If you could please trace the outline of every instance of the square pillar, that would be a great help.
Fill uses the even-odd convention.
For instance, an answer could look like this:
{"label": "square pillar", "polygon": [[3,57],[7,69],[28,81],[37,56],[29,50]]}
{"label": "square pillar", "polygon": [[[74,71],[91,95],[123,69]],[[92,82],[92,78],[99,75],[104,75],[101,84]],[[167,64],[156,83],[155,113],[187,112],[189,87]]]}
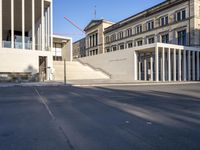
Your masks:
{"label": "square pillar", "polygon": [[191,79],[191,59],[190,61],[191,56],[191,52],[189,50],[188,53],[188,81],[192,80]]}
{"label": "square pillar", "polygon": [[179,49],[179,63],[178,68],[179,66],[178,71],[178,78],[180,82],[182,79],[182,51],[183,50]]}
{"label": "square pillar", "polygon": [[184,50],[183,53],[183,60],[184,66],[183,64],[184,68],[184,81],[188,80],[187,79],[187,75],[186,64],[186,50]]}
{"label": "square pillar", "polygon": [[200,55],[199,56],[200,52],[198,50],[197,55],[197,81],[199,81],[200,79],[200,67],[199,69],[200,65],[199,63],[200,63],[199,59]]}
{"label": "square pillar", "polygon": [[170,83],[171,79],[171,51],[169,47],[168,49],[168,80]]}
{"label": "square pillar", "polygon": [[51,19],[50,23],[51,21],[50,25],[51,23],[50,28],[50,40],[51,38],[50,42],[50,46],[52,50],[53,48],[53,3],[51,0],[50,4],[51,2],[50,7],[50,21]]}
{"label": "square pillar", "polygon": [[173,59],[174,57],[173,64],[174,64],[173,69],[173,80],[176,81],[176,49],[174,49],[173,54]]}
{"label": "square pillar", "polygon": [[137,52],[135,50],[133,56],[134,54],[134,73],[133,71],[134,76],[134,80],[138,80],[138,61]]}
{"label": "square pillar", "polygon": [[162,71],[161,69],[162,73],[162,80],[164,83],[165,79],[165,48],[163,46],[162,51]]}
{"label": "square pillar", "polygon": [[195,73],[195,51],[193,51],[192,54],[192,80],[195,81],[195,76],[196,78]]}
{"label": "square pillar", "polygon": [[32,0],[32,50],[35,50],[35,0]]}
{"label": "square pillar", "polygon": [[42,0],[41,3],[41,50],[44,51],[45,47],[45,33],[44,28],[45,30],[44,19],[44,0]]}
{"label": "square pillar", "polygon": [[[139,58],[138,67],[138,80],[141,80],[141,58]],[[140,56],[139,55],[139,57],[140,57]]]}
{"label": "square pillar", "polygon": [[14,0],[11,0],[11,48],[14,48]]}
{"label": "square pillar", "polygon": [[146,54],[144,54],[144,80],[147,81],[147,65]]}
{"label": "square pillar", "polygon": [[2,41],[3,43],[2,38],[2,30],[3,32],[2,25],[2,0],[0,0],[0,48],[2,48]]}
{"label": "square pillar", "polygon": [[159,80],[159,50],[157,46],[156,45],[155,52],[155,77],[157,83]]}
{"label": "square pillar", "polygon": [[22,0],[22,49],[25,49],[25,4],[24,0]]}
{"label": "square pillar", "polygon": [[151,73],[151,80],[152,82],[154,78],[153,71],[154,73],[153,68],[153,53],[151,53],[150,60]]}

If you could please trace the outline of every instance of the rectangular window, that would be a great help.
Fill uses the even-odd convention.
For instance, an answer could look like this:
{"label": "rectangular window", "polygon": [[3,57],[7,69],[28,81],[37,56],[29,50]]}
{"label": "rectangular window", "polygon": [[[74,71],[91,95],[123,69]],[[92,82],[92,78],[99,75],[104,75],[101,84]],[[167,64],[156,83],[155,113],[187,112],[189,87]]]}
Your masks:
{"label": "rectangular window", "polygon": [[162,40],[162,43],[169,43],[169,34],[166,34],[161,36]]}
{"label": "rectangular window", "polygon": [[116,39],[116,34],[112,34],[111,37],[111,42],[115,41]]}
{"label": "rectangular window", "polygon": [[135,29],[135,33],[138,34],[142,32],[142,25],[138,25],[140,26],[136,26]]}
{"label": "rectangular window", "polygon": [[128,43],[128,48],[132,48],[133,47],[133,43],[131,42]]}
{"label": "rectangular window", "polygon": [[148,38],[148,44],[151,44],[155,42],[155,41],[154,37],[150,37],[152,38]]}
{"label": "rectangular window", "polygon": [[166,17],[161,17],[160,22],[160,26],[163,26],[168,25],[168,16],[164,16]]}
{"label": "rectangular window", "polygon": [[178,45],[181,45],[186,46],[186,30],[181,30],[183,31],[179,31],[177,32],[178,36]]}
{"label": "rectangular window", "polygon": [[118,39],[123,39],[123,31],[122,31],[118,33]]}
{"label": "rectangular window", "polygon": [[126,36],[129,37],[132,35],[132,29],[130,28],[126,30]]}
{"label": "rectangular window", "polygon": [[137,41],[137,46],[142,46],[143,43],[142,40],[138,40],[140,41]]}
{"label": "rectangular window", "polygon": [[182,11],[178,11],[176,14],[176,21],[181,21],[186,19],[186,10],[180,10]]}
{"label": "rectangular window", "polygon": [[108,42],[109,44],[109,36],[106,36],[105,40],[107,44]]}
{"label": "rectangular window", "polygon": [[125,48],[124,45],[125,44],[120,44],[119,46],[120,50],[123,50]]}
{"label": "rectangular window", "polygon": [[116,51],[117,49],[116,45],[115,47],[114,45],[112,48],[113,51]]}
{"label": "rectangular window", "polygon": [[149,21],[151,22],[147,22],[147,30],[149,31],[153,29],[154,27],[154,21]]}

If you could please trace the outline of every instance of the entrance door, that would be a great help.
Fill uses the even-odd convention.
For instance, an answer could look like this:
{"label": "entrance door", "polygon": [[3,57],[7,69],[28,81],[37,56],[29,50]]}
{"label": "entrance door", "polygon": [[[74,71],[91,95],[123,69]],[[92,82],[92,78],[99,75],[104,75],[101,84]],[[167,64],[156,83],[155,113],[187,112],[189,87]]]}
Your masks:
{"label": "entrance door", "polygon": [[39,75],[40,81],[45,81],[47,78],[47,57],[39,56]]}

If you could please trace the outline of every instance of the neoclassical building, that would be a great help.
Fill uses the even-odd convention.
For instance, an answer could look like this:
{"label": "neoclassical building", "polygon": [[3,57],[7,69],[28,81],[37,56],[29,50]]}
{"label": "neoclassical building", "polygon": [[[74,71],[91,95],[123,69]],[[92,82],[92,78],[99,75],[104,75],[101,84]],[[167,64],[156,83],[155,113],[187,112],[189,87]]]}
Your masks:
{"label": "neoclassical building", "polygon": [[[101,54],[112,53],[113,58],[112,63],[117,52],[117,51],[124,51],[124,53],[129,53],[126,51],[133,51],[133,58],[134,60],[132,66],[134,69],[134,80],[167,81],[183,81],[200,80],[199,64],[200,54],[199,55],[200,47],[200,0],[167,0],[159,4],[114,24],[107,26],[102,34],[104,35],[104,42],[101,50],[97,51]],[[90,57],[92,54],[88,54]]]}

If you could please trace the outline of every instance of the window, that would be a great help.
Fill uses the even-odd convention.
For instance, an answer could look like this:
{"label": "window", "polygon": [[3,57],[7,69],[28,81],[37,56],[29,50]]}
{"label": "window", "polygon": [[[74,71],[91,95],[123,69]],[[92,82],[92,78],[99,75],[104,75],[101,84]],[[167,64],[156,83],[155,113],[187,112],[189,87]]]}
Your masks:
{"label": "window", "polygon": [[124,44],[120,44],[119,47],[120,50],[123,50],[125,48]]}
{"label": "window", "polygon": [[123,37],[123,31],[122,31],[118,33],[118,39],[122,39]]}
{"label": "window", "polygon": [[186,30],[181,30],[183,31],[179,31],[177,32],[178,36],[178,45],[184,45],[185,47],[186,43]]}
{"label": "window", "polygon": [[116,51],[117,49],[116,45],[115,47],[114,45],[112,48],[113,51]]}
{"label": "window", "polygon": [[132,35],[132,29],[130,28],[126,30],[126,36],[129,37]]}
{"label": "window", "polygon": [[143,42],[144,41],[141,40],[137,41],[137,46],[142,46]]}
{"label": "window", "polygon": [[176,21],[180,21],[186,19],[186,10],[180,10],[182,11],[178,11],[176,14]]}
{"label": "window", "polygon": [[169,43],[169,34],[165,34],[161,36],[162,40],[161,38],[162,42],[163,43]]}
{"label": "window", "polygon": [[148,38],[148,44],[151,44],[155,42],[155,41],[154,37],[150,37],[152,38]]}
{"label": "window", "polygon": [[139,25],[135,27],[135,33],[138,34],[142,32],[142,25]]}
{"label": "window", "polygon": [[106,52],[111,52],[111,49],[110,48],[106,48]]}
{"label": "window", "polygon": [[111,37],[111,42],[115,41],[116,39],[116,34],[112,34]]}
{"label": "window", "polygon": [[160,26],[163,26],[168,25],[169,20],[168,17],[169,16],[163,16],[165,17],[161,17],[160,22]]}
{"label": "window", "polygon": [[108,42],[109,44],[109,36],[106,36],[105,40],[107,44]]}
{"label": "window", "polygon": [[149,21],[151,22],[147,22],[147,30],[149,31],[153,29],[154,27],[154,21]]}
{"label": "window", "polygon": [[128,48],[132,48],[133,47],[133,43],[131,42],[130,42],[127,44]]}

